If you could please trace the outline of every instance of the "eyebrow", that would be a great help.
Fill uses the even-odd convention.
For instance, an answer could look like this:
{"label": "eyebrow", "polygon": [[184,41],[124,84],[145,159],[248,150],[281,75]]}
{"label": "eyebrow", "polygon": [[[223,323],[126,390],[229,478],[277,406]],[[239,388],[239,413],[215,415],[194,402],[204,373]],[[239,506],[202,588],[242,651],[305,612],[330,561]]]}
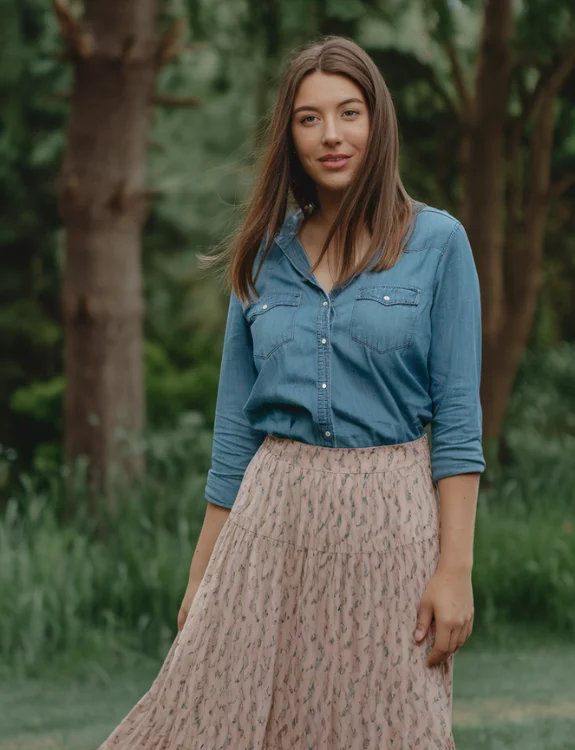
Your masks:
{"label": "eyebrow", "polygon": [[[320,110],[316,107],[309,105],[305,105],[299,107],[293,111],[292,116],[303,110],[309,110],[319,112]],[[338,104],[338,108],[346,104],[354,102],[361,103],[359,104],[364,104],[363,100],[356,98],[350,98],[343,101]]]}

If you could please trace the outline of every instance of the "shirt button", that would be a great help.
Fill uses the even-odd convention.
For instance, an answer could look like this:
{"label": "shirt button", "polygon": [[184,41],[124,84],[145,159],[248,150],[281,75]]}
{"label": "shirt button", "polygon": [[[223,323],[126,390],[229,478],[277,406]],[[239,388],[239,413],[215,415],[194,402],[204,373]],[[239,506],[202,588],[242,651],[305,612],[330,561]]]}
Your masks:
{"label": "shirt button", "polygon": [[263,309],[265,309],[269,306],[266,304],[264,304],[262,308]]}
{"label": "shirt button", "polygon": [[323,303],[323,306],[327,306],[328,304],[327,300],[326,302],[325,300]]}
{"label": "shirt button", "polygon": [[322,388],[326,388],[327,386],[326,382],[325,384],[324,382],[322,385]]}
{"label": "shirt button", "polygon": [[384,300],[389,301],[390,299],[390,297],[386,295],[385,297],[384,295]]}
{"label": "shirt button", "polygon": [[331,435],[330,431],[325,431],[325,436],[329,437]]}
{"label": "shirt button", "polygon": [[326,343],[326,339],[324,337],[322,340],[323,345],[324,344]]}

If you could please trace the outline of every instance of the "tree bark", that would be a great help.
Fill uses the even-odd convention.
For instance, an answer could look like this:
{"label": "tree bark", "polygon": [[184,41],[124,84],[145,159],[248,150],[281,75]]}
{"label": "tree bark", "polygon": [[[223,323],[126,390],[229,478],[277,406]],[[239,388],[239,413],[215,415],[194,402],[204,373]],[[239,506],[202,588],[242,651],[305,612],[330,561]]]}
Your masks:
{"label": "tree bark", "polygon": [[[550,176],[556,104],[559,91],[575,64],[575,51],[571,44],[543,74],[532,93],[523,96],[524,111],[513,123],[507,148],[505,135],[512,68],[512,40],[513,22],[511,0],[485,0],[484,20],[478,59],[473,111],[464,176],[466,214],[464,219],[473,249],[481,287],[483,330],[483,358],[481,391],[484,439],[489,440],[499,436],[520,360],[529,339],[535,315],[540,284],[545,230],[551,195]],[[524,143],[524,127],[531,117],[534,121],[529,144]],[[529,160],[528,189],[524,186],[522,173],[526,151]]]}
{"label": "tree bark", "polygon": [[477,65],[474,104],[474,116],[470,130],[467,171],[464,176],[466,199],[466,214],[463,218],[474,249],[476,263],[482,284],[483,326],[488,346],[499,330],[503,295],[501,260],[503,241],[504,178],[505,174],[505,132],[512,62],[511,51],[511,38],[513,29],[511,0],[486,0],[484,18]]}
{"label": "tree bark", "polygon": [[145,423],[145,409],[142,355],[142,330],[143,308],[140,251],[141,230],[147,214],[148,195],[145,189],[145,167],[151,109],[159,50],[156,32],[157,0],[87,0],[83,21],[75,20],[62,0],[55,1],[63,37],[75,69],[66,151],[58,181],[59,208],[65,227],[65,261],[62,292],[62,310],[65,335],[65,453],[68,463],[80,456],[88,457],[91,483],[100,489],[106,489],[108,470],[116,465],[130,473],[141,470],[142,459],[121,449],[117,441],[118,427],[138,436]]}
{"label": "tree bark", "polygon": [[503,395],[502,380],[507,381],[515,370],[514,362],[507,356],[511,331],[505,328],[506,308],[503,277],[505,173],[506,169],[505,132],[512,66],[511,40],[513,29],[512,0],[486,0],[478,57],[473,102],[473,116],[469,125],[465,154],[463,179],[465,213],[463,217],[473,250],[481,287],[483,342],[481,396],[484,417],[484,438],[496,437],[501,423],[501,405],[507,403],[507,395]]}
{"label": "tree bark", "polygon": [[273,90],[274,80],[278,72],[281,52],[281,7],[280,0],[268,0],[264,4],[257,0],[251,0],[250,11],[254,39],[258,37],[261,48],[261,55],[259,67],[256,71],[255,105],[256,119],[256,126],[254,130],[254,141],[253,156],[256,157],[262,147],[267,125],[267,119],[271,102],[270,97]]}

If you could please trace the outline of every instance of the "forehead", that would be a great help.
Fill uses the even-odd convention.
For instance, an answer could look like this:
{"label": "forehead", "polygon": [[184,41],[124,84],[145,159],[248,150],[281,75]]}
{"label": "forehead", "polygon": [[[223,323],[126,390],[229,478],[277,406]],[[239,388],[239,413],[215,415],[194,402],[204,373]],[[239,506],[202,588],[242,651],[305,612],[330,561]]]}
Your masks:
{"label": "forehead", "polygon": [[302,81],[296,93],[294,107],[309,104],[316,106],[330,106],[348,98],[357,98],[364,102],[365,100],[361,89],[356,83],[346,76],[337,74],[328,74],[317,71],[306,76]]}

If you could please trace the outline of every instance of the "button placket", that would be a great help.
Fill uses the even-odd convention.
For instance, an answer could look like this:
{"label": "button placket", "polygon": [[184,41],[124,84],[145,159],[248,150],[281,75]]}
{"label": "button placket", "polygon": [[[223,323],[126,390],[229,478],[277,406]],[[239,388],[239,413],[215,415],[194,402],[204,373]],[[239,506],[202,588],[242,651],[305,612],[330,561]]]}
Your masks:
{"label": "button placket", "polygon": [[318,338],[322,345],[319,349],[317,358],[318,366],[317,378],[318,386],[318,425],[324,437],[332,439],[324,441],[326,445],[333,445],[333,431],[330,417],[331,413],[330,397],[328,386],[329,382],[330,362],[329,358],[330,352],[326,345],[329,338],[323,333],[327,333],[331,322],[331,307],[328,300],[323,299],[320,310],[326,308],[325,312],[321,312],[318,318]]}

